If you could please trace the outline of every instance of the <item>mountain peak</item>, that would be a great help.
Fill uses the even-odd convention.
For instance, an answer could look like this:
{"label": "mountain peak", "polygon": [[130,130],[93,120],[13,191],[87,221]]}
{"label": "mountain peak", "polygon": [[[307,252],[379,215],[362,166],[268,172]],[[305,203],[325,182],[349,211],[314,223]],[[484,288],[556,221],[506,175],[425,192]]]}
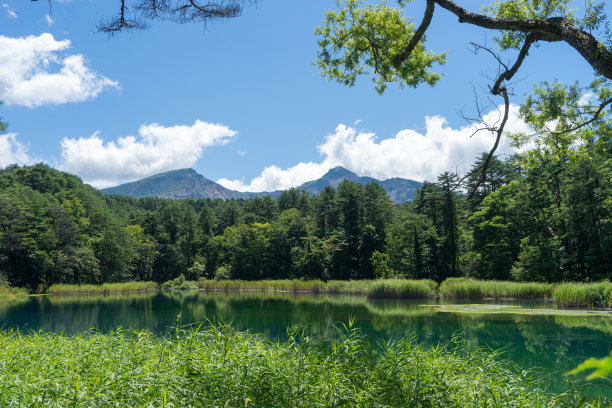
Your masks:
{"label": "mountain peak", "polygon": [[[178,199],[190,197],[195,198],[225,199],[232,198],[245,198],[269,195],[277,198],[283,191],[253,193],[232,191],[204,177],[191,168],[183,168],[151,176],[141,180],[102,190],[103,194],[115,194],[126,195],[138,198],[152,196]],[[375,181],[379,183],[387,192],[392,200],[399,203],[413,198],[421,183],[416,181],[399,178],[381,181],[375,179],[371,177],[361,177],[340,165],[331,169],[322,178],[306,182],[297,188],[312,194],[318,194],[327,186],[336,187],[345,180],[365,184]]]}
{"label": "mountain peak", "polygon": [[343,178],[356,177],[357,175],[353,172],[341,166],[336,166],[328,171],[322,178],[325,179],[332,179]]}

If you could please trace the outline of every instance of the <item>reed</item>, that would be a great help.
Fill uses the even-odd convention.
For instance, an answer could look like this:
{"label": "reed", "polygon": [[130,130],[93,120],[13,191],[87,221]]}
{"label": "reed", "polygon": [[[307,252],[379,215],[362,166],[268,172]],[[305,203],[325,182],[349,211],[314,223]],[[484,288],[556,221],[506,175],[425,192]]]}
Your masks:
{"label": "reed", "polygon": [[598,307],[603,308],[612,307],[612,283],[607,281],[596,283],[564,283],[557,286],[553,292],[552,296],[555,303],[560,306],[569,307]]}
{"label": "reed", "polygon": [[422,299],[435,297],[436,283],[430,280],[418,280],[395,279],[346,281],[334,280],[326,282],[318,280],[307,281],[299,280],[273,280],[251,281],[230,280],[220,281],[201,279],[198,283],[199,289],[206,290],[242,291],[248,290],[270,292],[293,292],[298,293],[303,292],[327,294],[341,294],[364,295],[374,298],[409,298]]}
{"label": "reed", "polygon": [[344,406],[349,407],[398,407],[402,406],[435,407],[553,407],[561,397],[548,394],[540,389],[536,380],[499,362],[497,354],[471,349],[458,340],[447,346],[428,347],[418,344],[411,337],[379,343],[370,342],[349,324],[339,329],[341,335],[334,339],[325,340],[299,330],[293,331],[286,342],[273,341],[219,324],[158,336],[145,332],[118,331],[106,334],[90,333],[75,336],[38,332],[25,334],[18,331],[0,332],[0,407],[38,406],[43,407],[141,406],[318,407]]}
{"label": "reed", "polygon": [[307,281],[301,280],[267,280],[255,281],[233,280],[215,280],[199,279],[198,284],[199,288],[205,290],[243,291],[246,290],[275,292],[308,292],[319,293],[321,288],[325,286],[324,282],[317,280],[311,280]]}
{"label": "reed", "polygon": [[527,282],[528,283],[501,281],[486,281],[467,278],[448,278],[440,284],[439,289],[440,296],[444,298],[459,299],[537,299],[546,300],[551,298],[555,285],[547,283]]}
{"label": "reed", "polygon": [[4,302],[7,301],[13,301],[17,299],[24,298],[28,297],[28,292],[22,288],[16,288],[5,286],[0,285],[0,301]]}
{"label": "reed", "polygon": [[159,285],[155,282],[148,282],[132,282],[110,283],[105,283],[101,285],[85,284],[78,285],[72,284],[54,284],[48,289],[47,293],[56,295],[65,294],[95,294],[118,293],[131,293],[153,291],[159,290]]}
{"label": "reed", "polygon": [[435,298],[437,285],[433,280],[420,280],[416,281],[412,280],[396,279],[387,279],[383,280],[374,281],[368,286],[366,294],[370,298],[379,298],[400,299],[404,298],[409,299],[416,299]]}

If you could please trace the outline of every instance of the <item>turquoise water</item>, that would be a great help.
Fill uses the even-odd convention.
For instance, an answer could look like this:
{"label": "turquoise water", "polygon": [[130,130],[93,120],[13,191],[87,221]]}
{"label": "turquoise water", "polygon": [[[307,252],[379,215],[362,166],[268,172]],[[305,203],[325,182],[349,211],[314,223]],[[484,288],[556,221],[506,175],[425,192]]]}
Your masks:
{"label": "turquoise water", "polygon": [[[336,335],[339,331],[334,327],[354,317],[357,326],[373,341],[411,335],[430,345],[446,344],[455,336],[462,338],[471,346],[500,351],[501,357],[520,369],[530,369],[552,392],[562,392],[570,389],[565,373],[589,357],[603,358],[612,350],[612,317],[604,316],[581,317],[556,315],[446,313],[437,311],[432,305],[436,301],[376,300],[346,296],[271,295],[253,293],[235,294],[194,292],[190,293],[136,295],[130,296],[86,296],[82,297],[52,296],[33,297],[18,303],[0,304],[0,324],[5,328],[75,333],[91,330],[112,330],[118,327],[156,332],[173,331],[176,326],[211,320],[224,320],[238,327],[276,339],[287,337],[287,328],[302,327],[327,337]],[[612,396],[612,388],[606,379],[585,389],[588,394]],[[551,304],[519,302],[511,304],[533,309],[552,308]],[[578,379],[577,385],[581,386],[585,381]]]}

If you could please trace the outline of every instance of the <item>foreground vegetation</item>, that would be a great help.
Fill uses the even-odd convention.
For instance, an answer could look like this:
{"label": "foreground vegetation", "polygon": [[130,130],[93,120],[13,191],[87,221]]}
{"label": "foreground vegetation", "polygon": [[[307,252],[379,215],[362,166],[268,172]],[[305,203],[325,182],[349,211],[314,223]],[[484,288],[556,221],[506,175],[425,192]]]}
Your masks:
{"label": "foreground vegetation", "polygon": [[466,407],[549,407],[560,398],[545,394],[525,373],[515,372],[496,360],[495,354],[467,350],[464,344],[456,342],[446,347],[429,348],[417,344],[411,338],[373,344],[349,326],[340,330],[335,340],[326,340],[305,336],[302,331],[294,331],[287,342],[275,342],[222,325],[213,325],[164,336],[155,336],[145,332],[131,333],[119,331],[107,334],[91,333],[75,336],[47,333],[24,334],[16,331],[0,332],[0,372],[1,382],[0,405],[6,407],[29,406],[134,406],[329,407],[334,406],[369,407],[373,406]]}

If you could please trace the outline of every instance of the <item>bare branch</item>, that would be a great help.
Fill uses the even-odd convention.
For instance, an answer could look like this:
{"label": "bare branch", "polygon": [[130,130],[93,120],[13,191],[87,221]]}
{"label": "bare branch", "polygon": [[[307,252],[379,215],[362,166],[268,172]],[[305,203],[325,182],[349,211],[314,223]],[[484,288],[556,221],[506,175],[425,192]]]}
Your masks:
{"label": "bare branch", "polygon": [[483,183],[486,178],[486,173],[488,165],[496,150],[498,146],[506,124],[509,116],[509,110],[510,104],[508,94],[506,88],[502,86],[499,90],[502,95],[504,99],[504,115],[502,121],[500,125],[496,131],[496,139],[494,144],[481,167],[482,171],[480,179],[469,193],[468,196],[468,200],[472,198],[478,187]]}
{"label": "bare branch", "polygon": [[506,71],[500,75],[490,92],[494,95],[498,95],[500,92],[500,88],[503,81],[507,81],[511,80],[518,70],[522,64],[525,58],[528,54],[529,49],[534,42],[536,41],[536,37],[532,34],[528,34],[522,47],[519,53],[519,55],[514,65],[508,70],[506,65]]}
{"label": "bare branch", "polygon": [[[170,21],[178,23],[185,23],[194,22],[205,23],[210,20],[233,18],[240,14],[246,0],[211,0],[205,1],[193,0],[120,0],[119,10],[116,16],[106,21],[98,23],[98,30],[111,35],[123,31],[135,29],[146,29],[154,21]],[[255,4],[257,0],[250,0],[249,2]]]}

